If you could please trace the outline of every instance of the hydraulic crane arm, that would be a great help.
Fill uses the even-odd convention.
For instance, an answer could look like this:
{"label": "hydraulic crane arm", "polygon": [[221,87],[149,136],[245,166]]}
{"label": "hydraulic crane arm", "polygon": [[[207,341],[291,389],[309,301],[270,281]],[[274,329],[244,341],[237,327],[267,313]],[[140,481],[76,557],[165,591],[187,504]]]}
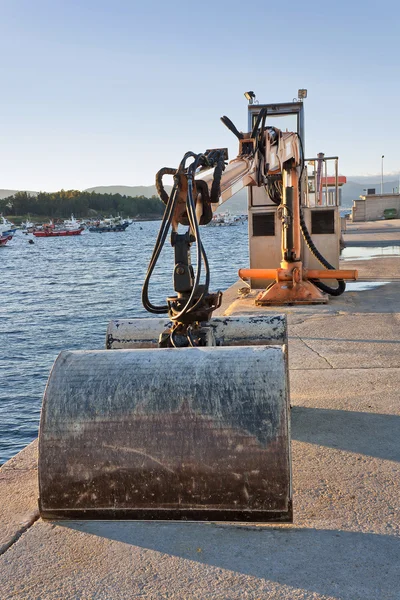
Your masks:
{"label": "hydraulic crane arm", "polygon": [[[338,271],[339,286],[336,290],[314,280],[303,282],[307,275],[301,263],[301,230],[306,239],[309,235],[301,215],[301,180],[304,168],[304,157],[301,139],[298,133],[286,132],[265,125],[267,112],[262,108],[252,131],[248,133],[239,132],[227,116],[220,119],[239,139],[239,155],[227,164],[227,149],[208,150],[203,154],[186,153],[177,169],[163,168],[156,175],[157,190],[166,207],[160,230],[143,288],[142,298],[144,307],[150,312],[161,314],[167,312],[174,323],[174,333],[178,330],[184,331],[184,338],[193,324],[208,321],[221,301],[221,293],[209,293],[210,274],[207,257],[200,238],[199,226],[211,222],[213,212],[236,193],[248,186],[265,186],[272,201],[280,207],[282,227],[282,258],[280,268],[276,270],[277,285],[279,289],[279,298],[272,297],[271,303],[293,303],[326,302],[327,297],[321,290],[337,295],[343,292],[345,287]],[[170,227],[172,231],[171,243],[175,251],[174,288],[177,295],[167,298],[167,305],[155,306],[149,301],[148,288],[150,279]],[[163,175],[173,175],[174,183],[170,196],[166,193],[162,181]],[[192,267],[190,257],[190,247],[196,241],[196,272]],[[189,230],[184,234],[178,233],[179,224],[189,226]],[[322,257],[321,263],[328,269],[334,268]],[[205,272],[205,282],[199,283],[202,267]],[[172,333],[170,341],[175,345]],[[286,285],[288,279],[292,284]]]}
{"label": "hydraulic crane arm", "polygon": [[[251,185],[255,185],[255,159],[250,155],[240,156],[229,162],[224,171],[221,178],[220,189],[220,195],[218,199],[218,203],[213,203],[212,206],[213,211],[245,187]],[[204,175],[198,175],[195,181],[203,181],[207,186],[210,194],[214,178],[213,171],[209,171]]]}
{"label": "hydraulic crane arm", "polygon": [[[150,312],[157,314],[168,313],[175,324],[174,332],[179,328],[185,332],[195,323],[208,321],[212,313],[220,304],[221,293],[209,293],[210,274],[207,257],[200,238],[199,225],[210,223],[214,210],[243,188],[250,185],[257,186],[266,185],[272,176],[281,179],[281,174],[287,170],[287,176],[297,181],[297,172],[301,165],[300,143],[297,134],[280,132],[277,128],[265,127],[266,113],[262,112],[251,133],[245,134],[238,131],[226,116],[221,119],[239,139],[239,152],[237,157],[226,165],[227,149],[209,150],[202,154],[186,153],[177,169],[163,168],[156,174],[156,185],[160,196],[166,205],[164,216],[144,284],[142,294],[143,306]],[[149,300],[148,289],[151,276],[170,227],[172,231],[171,242],[175,252],[174,288],[177,295],[167,298],[167,305],[155,306]],[[170,196],[166,193],[162,181],[163,175],[173,175],[174,183]],[[192,242],[196,242],[196,273],[191,265],[190,250]],[[184,234],[178,232],[179,224],[189,226],[189,230]],[[200,284],[201,270],[205,270],[205,282]],[[170,336],[170,341],[175,344],[174,338]]]}
{"label": "hydraulic crane arm", "polygon": [[[193,192],[196,204],[196,210],[200,224],[206,224],[212,219],[212,213],[220,206],[245,187],[266,185],[269,177],[281,175],[285,169],[298,170],[302,164],[301,142],[297,133],[283,132],[273,127],[265,127],[266,112],[262,110],[252,132],[246,133],[239,132],[227,116],[220,119],[238,137],[239,145],[238,156],[226,165],[224,161],[227,157],[227,149],[208,150],[203,154],[204,158],[194,175]],[[162,184],[162,177],[167,174],[174,175],[178,189],[177,202],[173,219],[173,231],[179,223],[187,225],[188,221],[185,208],[187,195],[187,173],[181,162],[179,169],[163,168],[156,174],[156,186],[162,200],[167,204],[168,198]],[[184,157],[194,157],[194,153],[187,153]]]}
{"label": "hydraulic crane arm", "polygon": [[[299,137],[296,133],[282,132],[274,128],[269,128],[262,133],[264,139],[262,144],[263,152],[257,144],[257,139],[250,137],[240,140],[238,156],[228,164],[221,178],[219,203],[213,206],[213,211],[245,187],[250,185],[261,186],[266,184],[268,176],[278,175],[283,172],[285,163],[295,169],[301,165],[301,157]],[[204,181],[210,189],[213,181],[213,175],[212,171],[203,176],[199,174],[196,179]],[[251,153],[243,153],[250,148],[252,149]]]}

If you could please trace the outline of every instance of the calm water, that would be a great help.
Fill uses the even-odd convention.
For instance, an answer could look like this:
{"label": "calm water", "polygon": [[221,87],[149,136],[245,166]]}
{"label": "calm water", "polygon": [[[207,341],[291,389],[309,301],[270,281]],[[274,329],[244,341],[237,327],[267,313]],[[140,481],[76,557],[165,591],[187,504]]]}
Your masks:
{"label": "calm water", "polygon": [[[125,232],[99,234],[86,232],[76,238],[37,238],[32,245],[27,242],[30,237],[19,232],[7,246],[0,248],[1,273],[0,332],[0,464],[15,454],[36,437],[43,391],[51,367],[58,353],[63,349],[102,349],[104,345],[107,323],[112,318],[149,316],[141,306],[141,287],[159,226],[158,222],[134,223]],[[248,247],[247,224],[232,227],[202,228],[202,238],[211,265],[211,289],[225,289],[237,280],[237,268],[248,265]],[[163,303],[165,296],[173,293],[172,282],[173,253],[168,243],[160,260],[159,267],[154,275],[152,301]]]}

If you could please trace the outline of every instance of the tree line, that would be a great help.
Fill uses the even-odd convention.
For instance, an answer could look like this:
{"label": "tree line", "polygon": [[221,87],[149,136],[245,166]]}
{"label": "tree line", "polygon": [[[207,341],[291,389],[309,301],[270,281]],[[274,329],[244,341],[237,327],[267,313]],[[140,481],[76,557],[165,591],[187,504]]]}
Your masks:
{"label": "tree line", "polygon": [[0,212],[7,216],[28,215],[55,218],[68,218],[71,214],[79,218],[92,217],[96,215],[115,216],[119,214],[124,217],[152,216],[159,217],[164,213],[164,205],[156,195],[149,198],[142,196],[133,197],[119,194],[112,194],[80,191],[76,190],[62,190],[50,193],[44,192],[34,194],[24,191],[0,200]]}

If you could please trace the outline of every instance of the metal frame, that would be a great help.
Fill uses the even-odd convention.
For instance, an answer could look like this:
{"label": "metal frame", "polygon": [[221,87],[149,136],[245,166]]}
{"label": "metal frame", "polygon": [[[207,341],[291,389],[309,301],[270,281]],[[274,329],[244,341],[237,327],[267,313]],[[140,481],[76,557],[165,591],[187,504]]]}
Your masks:
{"label": "metal frame", "polygon": [[[321,202],[318,202],[317,181],[317,171],[314,166],[314,183],[315,205],[311,208],[318,208],[319,206],[328,207],[336,207],[340,205],[338,174],[338,156],[323,156],[322,158],[318,157],[312,158],[305,158],[306,166],[310,162],[314,162],[315,165],[320,159],[323,163],[323,172],[322,177],[326,184],[321,187],[325,190],[325,201],[323,204],[323,193],[321,196]],[[334,161],[335,172],[334,176],[335,180],[335,196],[333,204],[329,203],[329,193],[328,178],[327,161],[333,161]],[[308,182],[313,178],[307,174],[307,182],[306,205],[310,207],[309,197]]]}
{"label": "metal frame", "polygon": [[282,116],[295,114],[297,117],[297,132],[301,138],[304,150],[305,148],[305,127],[304,106],[303,102],[290,102],[286,103],[279,103],[248,105],[248,127],[250,132],[252,130],[254,121],[254,116],[258,114],[262,108],[268,108],[268,116]]}

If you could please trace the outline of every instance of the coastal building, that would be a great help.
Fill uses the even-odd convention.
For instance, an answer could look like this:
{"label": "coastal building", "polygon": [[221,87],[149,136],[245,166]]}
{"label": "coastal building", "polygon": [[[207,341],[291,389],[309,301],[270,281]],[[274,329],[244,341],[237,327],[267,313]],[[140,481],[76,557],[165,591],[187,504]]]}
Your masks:
{"label": "coastal building", "polygon": [[[368,193],[368,194],[359,196],[359,199],[353,200],[353,204],[351,218],[353,222],[373,221],[385,218],[388,218],[388,213],[393,218],[400,215],[400,193],[386,193],[382,194]],[[368,190],[368,192],[374,192],[374,190]]]}

